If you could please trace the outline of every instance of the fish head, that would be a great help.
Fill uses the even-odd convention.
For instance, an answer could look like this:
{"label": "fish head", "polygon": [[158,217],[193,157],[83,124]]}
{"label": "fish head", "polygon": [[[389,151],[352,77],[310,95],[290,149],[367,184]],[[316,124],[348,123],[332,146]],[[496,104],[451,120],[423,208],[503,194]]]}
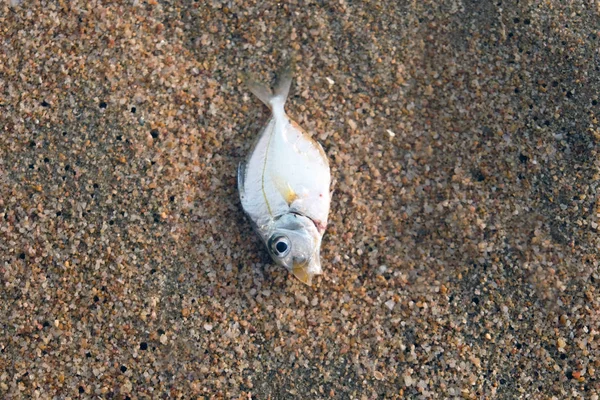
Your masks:
{"label": "fish head", "polygon": [[322,273],[320,258],[320,254],[321,236],[312,220],[307,217],[297,214],[289,213],[282,216],[275,221],[266,242],[268,251],[274,261],[278,264],[283,266],[291,272],[302,282],[311,286],[313,276]]}

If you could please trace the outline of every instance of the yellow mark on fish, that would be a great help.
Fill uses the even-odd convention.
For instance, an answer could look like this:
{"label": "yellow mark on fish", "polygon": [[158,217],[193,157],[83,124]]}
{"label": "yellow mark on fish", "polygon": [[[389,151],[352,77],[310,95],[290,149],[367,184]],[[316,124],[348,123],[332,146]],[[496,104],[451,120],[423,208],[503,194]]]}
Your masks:
{"label": "yellow mark on fish", "polygon": [[291,187],[288,182],[287,187],[285,193],[283,193],[285,199],[288,205],[291,205],[298,197],[294,190]]}
{"label": "yellow mark on fish", "polygon": [[277,189],[284,199],[289,206],[298,198],[297,194],[288,182],[284,182],[284,180],[279,176],[273,176],[273,180]]}

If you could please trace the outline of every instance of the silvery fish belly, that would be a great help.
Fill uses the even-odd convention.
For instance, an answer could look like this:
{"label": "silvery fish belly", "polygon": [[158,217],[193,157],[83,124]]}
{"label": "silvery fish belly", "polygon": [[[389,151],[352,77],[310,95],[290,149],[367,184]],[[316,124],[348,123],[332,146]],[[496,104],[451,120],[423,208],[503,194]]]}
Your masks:
{"label": "silvery fish belly", "polygon": [[281,74],[275,90],[256,82],[248,82],[249,89],[272,110],[272,116],[262,131],[246,162],[241,164],[238,169],[238,185],[242,206],[253,222],[269,253],[276,263],[285,267],[304,283],[310,285],[314,275],[321,274],[320,249],[321,241],[327,225],[330,202],[330,171],[327,158],[320,144],[315,141],[285,114],[284,107],[291,83],[292,74],[289,68]]}

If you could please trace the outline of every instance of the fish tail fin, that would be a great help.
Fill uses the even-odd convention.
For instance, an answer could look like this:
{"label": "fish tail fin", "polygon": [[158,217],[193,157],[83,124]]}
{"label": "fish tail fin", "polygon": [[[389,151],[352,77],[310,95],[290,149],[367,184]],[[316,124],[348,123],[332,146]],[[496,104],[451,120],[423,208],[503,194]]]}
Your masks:
{"label": "fish tail fin", "polygon": [[267,86],[260,82],[252,78],[247,78],[245,83],[249,90],[268,107],[272,108],[271,104],[271,100],[273,97],[273,93],[271,89]]}
{"label": "fish tail fin", "polygon": [[281,102],[282,107],[284,105],[288,97],[292,81],[294,65],[291,61],[288,61],[280,71],[279,71],[277,79],[277,83],[275,87],[274,96],[272,100],[272,105],[274,100],[277,104],[277,102]]}
{"label": "fish tail fin", "polygon": [[284,105],[288,97],[293,75],[293,63],[289,60],[278,74],[277,83],[274,90],[253,78],[248,78],[246,81],[246,85],[253,94],[260,99],[263,103],[269,107],[276,116],[284,114]]}

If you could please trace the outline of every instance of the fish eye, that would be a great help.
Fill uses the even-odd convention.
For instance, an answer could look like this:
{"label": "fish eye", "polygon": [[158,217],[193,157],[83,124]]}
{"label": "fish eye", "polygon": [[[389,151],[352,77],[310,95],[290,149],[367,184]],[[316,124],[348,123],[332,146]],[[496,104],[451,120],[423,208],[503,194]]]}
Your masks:
{"label": "fish eye", "polygon": [[275,255],[279,257],[283,257],[287,255],[290,251],[291,245],[288,238],[284,236],[281,236],[270,239],[270,247],[272,251]]}

